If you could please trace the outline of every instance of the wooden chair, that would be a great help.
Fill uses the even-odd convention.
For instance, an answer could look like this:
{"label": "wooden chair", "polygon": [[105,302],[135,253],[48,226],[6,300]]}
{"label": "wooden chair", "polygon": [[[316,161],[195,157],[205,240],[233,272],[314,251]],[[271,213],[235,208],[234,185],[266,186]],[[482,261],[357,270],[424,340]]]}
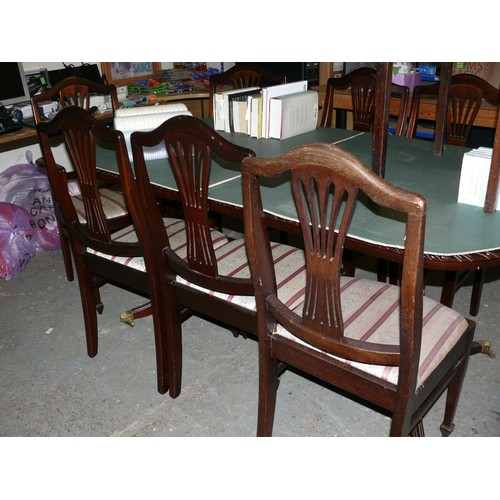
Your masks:
{"label": "wooden chair", "polygon": [[[70,77],[60,81],[51,88],[39,94],[35,95],[31,99],[35,123],[42,123],[43,117],[39,105],[44,102],[58,101],[60,108],[68,106],[77,106],[90,111],[90,96],[96,94],[109,96],[112,107],[110,111],[112,117],[119,106],[116,87],[111,84],[102,84],[78,77]],[[111,217],[119,217],[125,214],[125,205],[122,194],[115,189],[103,188],[101,192],[106,214]],[[62,235],[61,240],[61,246],[65,267],[67,279],[73,282],[74,276],[69,242]],[[82,217],[84,213],[82,197],[76,193],[74,199],[78,206],[78,210]],[[59,209],[56,205],[55,211],[61,235],[65,232],[61,230],[62,220]],[[72,181],[72,174],[68,172],[68,178]]]}
{"label": "wooden chair", "polygon": [[[258,436],[270,436],[272,432],[280,364],[292,366],[377,407],[392,417],[390,436],[423,435],[422,419],[444,390],[448,388],[444,420],[440,428],[443,435],[451,434],[454,426],[453,421],[468,361],[475,325],[456,312],[424,296],[423,291],[423,245],[427,202],[421,195],[401,190],[387,183],[350,154],[335,145],[315,143],[297,148],[274,159],[246,158],[242,166],[245,233],[251,271],[256,292],[259,344],[259,383]],[[373,280],[341,276],[341,262],[345,239],[356,202],[360,194],[377,211],[377,206],[400,212],[406,219],[405,245],[401,287]],[[274,179],[285,173],[290,176],[305,248],[307,284],[303,303],[298,307],[290,307],[277,297],[276,282],[260,192],[260,181]]]}
{"label": "wooden chair", "polygon": [[[52,194],[59,208],[62,221],[61,229],[66,239],[70,243],[78,279],[85,325],[88,355],[93,358],[98,352],[98,328],[97,313],[102,313],[103,307],[99,290],[102,285],[109,283],[124,288],[150,300],[154,324],[157,364],[158,391],[163,394],[168,391],[168,377],[166,327],[161,308],[163,303],[161,283],[154,267],[155,260],[151,256],[152,250],[148,245],[151,240],[146,217],[143,212],[130,163],[123,133],[108,128],[81,107],[69,106],[62,109],[51,121],[39,123],[37,127],[38,135]],[[118,181],[124,197],[125,216],[111,218],[107,216],[104,206],[102,190],[98,188],[96,164],[101,153],[116,158],[119,172]],[[53,154],[51,137],[55,134],[60,135],[67,149],[75,177],[79,185],[83,203],[84,217],[81,216],[68,187],[68,178],[65,168],[57,165]],[[185,224],[181,219],[161,219],[162,228],[170,235],[172,245],[181,253],[185,247]],[[225,239],[220,232],[219,238]]]}
{"label": "wooden chair", "polygon": [[[376,90],[378,78],[376,69],[368,67],[361,67],[340,78],[328,78],[323,113],[320,126],[325,127],[331,127],[334,110],[334,98],[335,90],[350,88],[352,97],[353,130],[366,131],[373,131],[375,115]],[[391,97],[399,97],[399,104],[395,134],[402,137],[405,133],[407,124],[407,114],[409,98],[409,87],[391,83]],[[395,279],[394,276],[397,271],[392,264],[379,259],[378,264],[378,276],[381,281],[385,281],[388,275],[393,283]],[[354,276],[356,256],[351,252],[346,252],[344,258],[344,267],[347,274]]]}
{"label": "wooden chair", "polygon": [[[245,240],[241,238],[231,240],[215,249],[209,236],[209,190],[212,161],[216,160],[221,165],[231,165],[239,170],[242,159],[255,155],[251,150],[231,144],[202,121],[190,116],[179,116],[170,119],[151,132],[134,132],[131,136],[135,172],[144,209],[154,240],[159,269],[164,268],[159,274],[164,280],[165,302],[163,306],[167,319],[169,340],[170,395],[175,398],[181,391],[182,357],[181,322],[178,311],[183,306],[209,319],[227,325],[233,331],[257,335],[254,290],[247,261]],[[187,260],[178,255],[166,233],[157,207],[144,156],[144,149],[161,143],[166,145],[168,156],[164,167],[173,171],[187,228]],[[277,262],[277,271],[281,297],[294,303],[298,285],[295,277],[304,266],[303,254],[300,250],[276,242],[273,246],[273,255]]]}
{"label": "wooden chair", "polygon": [[[331,128],[334,110],[334,98],[335,90],[345,89],[350,88],[352,97],[353,130],[366,131],[373,131],[375,112],[375,92],[377,81],[377,73],[375,69],[367,67],[363,67],[355,70],[342,77],[337,78],[333,77],[328,79],[322,117],[319,126]],[[403,136],[406,128],[408,101],[409,103],[409,91],[408,87],[399,85],[393,83],[391,86],[391,96],[400,98],[400,102],[398,111],[395,135]]]}
{"label": "wooden chair", "polygon": [[[449,91],[445,130],[445,143],[466,147],[473,124],[481,105],[483,98],[496,106],[500,105],[500,91],[478,76],[470,74],[452,75]],[[437,99],[440,86],[439,82],[434,84],[416,86],[413,93],[412,102],[407,133],[408,137],[417,137],[418,118],[420,113],[421,99],[426,96]]]}
{"label": "wooden chair", "polygon": [[210,76],[209,83],[209,116],[213,118],[213,96],[217,91],[227,85],[231,85],[231,87],[237,89],[255,86],[260,86],[286,83],[286,76],[273,73],[254,64],[250,63],[239,63],[224,72]]}
{"label": "wooden chair", "polygon": [[[498,107],[500,103],[500,91],[481,78],[471,74],[459,74],[451,77],[445,127],[445,143],[466,147],[473,124],[481,105],[483,99]],[[417,133],[418,117],[420,113],[421,99],[427,95],[437,99],[440,83],[415,87],[413,95],[407,135],[409,137],[418,137]],[[448,271],[445,276],[441,300],[445,304],[452,306],[455,294],[458,289],[469,273],[465,273],[460,279],[456,272]],[[474,272],[470,308],[469,313],[474,316],[478,315],[484,279],[484,270],[479,269]]]}

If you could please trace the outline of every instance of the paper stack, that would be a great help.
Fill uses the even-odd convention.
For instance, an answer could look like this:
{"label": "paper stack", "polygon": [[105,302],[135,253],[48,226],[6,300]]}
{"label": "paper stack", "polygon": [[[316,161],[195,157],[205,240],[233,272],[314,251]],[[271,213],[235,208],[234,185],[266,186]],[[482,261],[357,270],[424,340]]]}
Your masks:
{"label": "paper stack", "polygon": [[[175,103],[163,105],[129,108],[116,110],[114,121],[114,128],[123,132],[129,156],[130,161],[133,161],[130,140],[131,134],[135,131],[151,131],[160,125],[165,121],[175,116],[182,115],[192,115],[184,104],[180,103]],[[146,148],[144,156],[146,160],[162,159],[167,157],[167,153],[164,144],[162,143],[153,148]]]}
{"label": "paper stack", "polygon": [[275,97],[270,100],[269,138],[285,139],[314,130],[317,126],[318,116],[318,93],[311,90],[294,93],[283,96]]}
{"label": "paper stack", "polygon": [[[492,148],[480,147],[464,154],[462,165],[458,196],[458,202],[471,205],[482,207],[484,206],[491,164],[492,154]],[[500,209],[500,196],[497,205],[497,210]]]}

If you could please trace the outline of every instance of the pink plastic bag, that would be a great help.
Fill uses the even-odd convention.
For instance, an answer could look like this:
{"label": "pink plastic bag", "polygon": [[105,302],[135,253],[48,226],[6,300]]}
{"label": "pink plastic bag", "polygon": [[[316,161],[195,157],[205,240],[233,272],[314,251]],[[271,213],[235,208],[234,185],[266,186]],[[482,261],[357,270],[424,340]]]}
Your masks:
{"label": "pink plastic bag", "polygon": [[36,226],[32,218],[26,210],[14,204],[10,203],[0,202],[0,277],[4,278],[8,280],[23,270],[34,255],[36,250],[34,236]]}
{"label": "pink plastic bag", "polygon": [[11,166],[0,174],[0,202],[12,203],[25,209],[31,216],[35,223],[35,230],[33,235],[36,247],[42,250],[56,250],[60,248],[60,241],[58,228],[54,210],[52,197],[47,176],[43,169],[34,164],[31,151],[26,151],[26,158],[29,163]]}

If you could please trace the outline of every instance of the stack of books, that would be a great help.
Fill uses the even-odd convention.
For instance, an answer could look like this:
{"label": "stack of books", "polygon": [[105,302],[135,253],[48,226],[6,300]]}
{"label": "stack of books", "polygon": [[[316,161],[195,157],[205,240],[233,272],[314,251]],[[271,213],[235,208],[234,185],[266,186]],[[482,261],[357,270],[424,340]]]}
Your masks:
{"label": "stack of books", "polygon": [[[491,165],[492,155],[492,148],[484,147],[479,147],[464,154],[462,165],[459,188],[458,198],[458,202],[471,205],[482,207],[484,206]],[[496,209],[500,210],[500,196],[499,196]]]}
{"label": "stack of books", "polygon": [[244,133],[252,137],[284,139],[313,130],[317,127],[318,115],[318,93],[307,89],[307,81],[301,81],[261,88],[255,87],[215,92],[213,105],[214,113],[214,129],[231,133]]}

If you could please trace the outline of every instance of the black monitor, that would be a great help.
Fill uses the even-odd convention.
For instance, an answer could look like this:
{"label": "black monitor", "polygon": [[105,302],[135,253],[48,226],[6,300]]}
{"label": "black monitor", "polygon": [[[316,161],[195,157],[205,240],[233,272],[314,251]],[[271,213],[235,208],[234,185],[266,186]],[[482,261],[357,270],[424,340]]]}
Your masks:
{"label": "black monitor", "polygon": [[97,83],[104,83],[98,68],[97,64],[89,64],[85,63],[79,66],[65,65],[63,69],[50,70],[48,73],[48,78],[50,86],[53,86],[60,81],[69,77],[79,77],[87,79]]}
{"label": "black monitor", "polygon": [[5,106],[16,105],[25,102],[30,102],[30,95],[26,81],[24,70],[21,62],[0,62],[0,103]]}

